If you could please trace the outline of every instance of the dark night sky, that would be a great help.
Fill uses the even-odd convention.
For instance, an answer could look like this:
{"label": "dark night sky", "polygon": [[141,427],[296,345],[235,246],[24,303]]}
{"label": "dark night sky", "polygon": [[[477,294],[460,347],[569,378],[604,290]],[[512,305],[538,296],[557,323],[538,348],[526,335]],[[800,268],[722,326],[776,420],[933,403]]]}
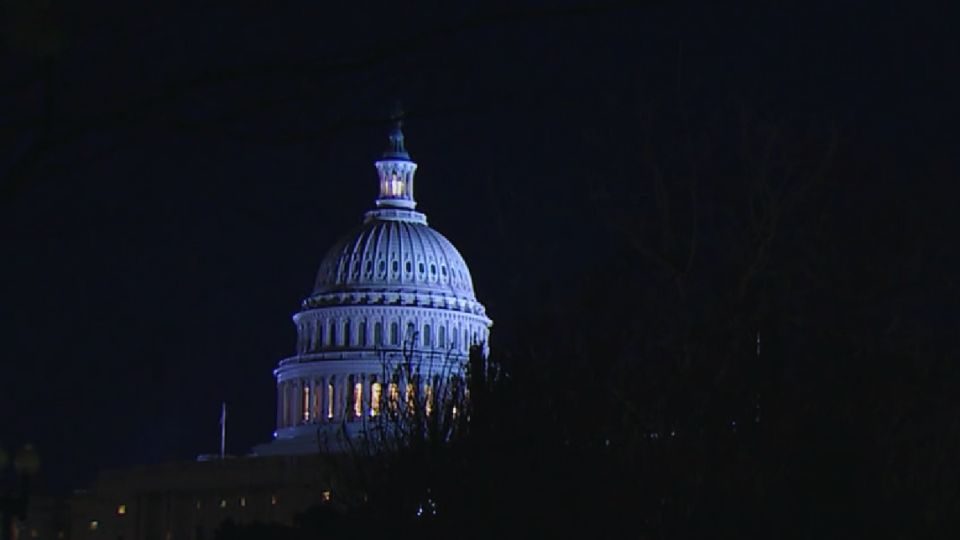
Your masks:
{"label": "dark night sky", "polygon": [[757,7],[720,7],[714,2],[621,2],[580,7],[577,2],[403,3],[380,9],[276,1],[266,8],[128,5],[6,9],[2,55],[0,179],[5,184],[0,209],[0,338],[4,369],[0,379],[0,443],[35,442],[52,487],[85,485],[98,468],[191,457],[217,449],[219,402],[226,399],[230,412],[229,450],[237,454],[270,437],[274,420],[273,366],[292,351],[295,335],[289,318],[308,291],[322,254],[372,203],[376,182],[372,162],[385,144],[385,115],[396,97],[405,102],[408,147],[419,165],[417,199],[433,225],[457,245],[470,265],[478,293],[495,322],[494,340],[511,339],[518,313],[535,304],[537,294],[576,285],[593,265],[618,253],[590,195],[636,181],[629,168],[644,139],[668,148],[677,131],[673,118],[692,118],[693,131],[744,112],[808,134],[813,142],[833,128],[841,135],[840,169],[851,171],[850,183],[837,186],[838,198],[865,206],[895,203],[945,217],[957,199],[956,112],[958,49],[949,14],[910,2],[823,2]]}

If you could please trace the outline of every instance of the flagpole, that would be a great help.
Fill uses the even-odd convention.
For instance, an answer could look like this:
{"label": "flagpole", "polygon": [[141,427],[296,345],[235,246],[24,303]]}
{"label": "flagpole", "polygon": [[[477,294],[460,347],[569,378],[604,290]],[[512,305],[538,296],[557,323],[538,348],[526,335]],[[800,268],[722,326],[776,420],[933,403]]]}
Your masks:
{"label": "flagpole", "polygon": [[226,420],[226,405],[225,400],[222,404],[220,423],[221,430],[220,451],[220,455],[221,459],[225,459],[225,442]]}

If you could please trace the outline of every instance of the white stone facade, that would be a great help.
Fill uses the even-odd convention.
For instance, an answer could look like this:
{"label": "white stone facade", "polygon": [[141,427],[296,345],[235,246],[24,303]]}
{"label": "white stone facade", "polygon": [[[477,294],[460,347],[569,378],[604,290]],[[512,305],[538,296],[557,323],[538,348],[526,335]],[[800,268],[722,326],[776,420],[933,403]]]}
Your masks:
{"label": "white stone facade", "polygon": [[[328,252],[321,263],[314,289],[293,319],[298,335],[296,354],[281,361],[274,372],[277,383],[277,426],[273,442],[255,448],[257,454],[294,454],[342,450],[347,438],[361,437],[373,419],[398,402],[415,382],[418,391],[430,391],[441,379],[463,375],[471,345],[486,347],[492,323],[475,297],[471,275],[461,255],[447,239],[427,225],[426,215],[414,210],[413,181],[416,166],[405,150],[399,123],[390,134],[390,146],[376,166],[381,186],[375,209],[366,213],[363,224],[344,236]],[[416,381],[398,380],[396,367],[404,363],[415,368],[405,373],[416,374]]]}

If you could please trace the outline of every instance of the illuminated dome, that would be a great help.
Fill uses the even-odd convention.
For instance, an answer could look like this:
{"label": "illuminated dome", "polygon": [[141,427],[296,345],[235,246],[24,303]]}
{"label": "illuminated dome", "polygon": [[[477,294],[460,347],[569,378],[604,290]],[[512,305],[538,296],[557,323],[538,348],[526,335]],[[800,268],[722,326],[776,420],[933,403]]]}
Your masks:
{"label": "illuminated dome", "polygon": [[[415,210],[414,177],[417,166],[406,151],[399,121],[390,132],[388,149],[375,164],[379,179],[379,192],[374,208],[366,213],[362,223],[335,243],[322,260],[313,289],[293,318],[298,334],[296,354],[282,360],[274,371],[277,384],[277,428],[272,442],[253,449],[258,454],[292,454],[343,451],[353,438],[366,436],[390,407],[404,407],[415,396],[430,396],[447,381],[464,375],[471,348],[478,345],[486,355],[491,322],[475,296],[471,274],[462,256],[448,239],[428,226],[426,215]],[[405,375],[389,372],[388,366],[416,366]]]}
{"label": "illuminated dome", "polygon": [[346,292],[362,293],[368,296],[378,293],[413,293],[475,301],[471,276],[466,264],[458,251],[445,237],[422,222],[405,219],[385,219],[379,211],[369,213],[364,224],[342,238],[327,254],[320,266],[313,292],[306,302],[310,304],[320,304],[326,299],[340,296]]}

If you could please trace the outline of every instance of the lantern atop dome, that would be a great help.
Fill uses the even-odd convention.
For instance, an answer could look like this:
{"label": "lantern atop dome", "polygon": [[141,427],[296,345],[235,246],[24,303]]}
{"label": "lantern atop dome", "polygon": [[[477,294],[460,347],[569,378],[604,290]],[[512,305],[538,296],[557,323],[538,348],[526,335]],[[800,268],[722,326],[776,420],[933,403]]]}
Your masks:
{"label": "lantern atop dome", "polygon": [[381,159],[375,162],[379,178],[379,195],[376,201],[377,208],[395,208],[411,210],[417,206],[414,197],[414,176],[417,166],[411,159],[405,147],[402,129],[402,112],[398,111],[392,115],[393,125],[388,137],[389,143]]}

